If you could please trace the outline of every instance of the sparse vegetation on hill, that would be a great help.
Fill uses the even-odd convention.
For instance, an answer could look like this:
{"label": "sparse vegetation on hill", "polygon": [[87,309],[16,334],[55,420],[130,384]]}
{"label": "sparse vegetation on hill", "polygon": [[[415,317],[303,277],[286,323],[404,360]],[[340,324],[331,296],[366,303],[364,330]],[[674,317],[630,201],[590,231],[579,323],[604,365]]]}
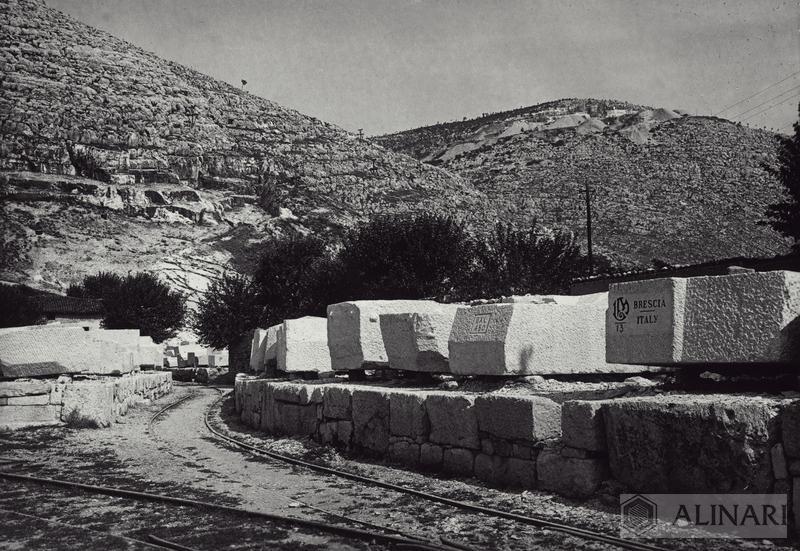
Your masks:
{"label": "sparse vegetation on hill", "polygon": [[[208,271],[206,281],[222,275],[224,265],[238,265],[267,239],[299,230],[340,237],[348,227],[377,213],[468,210],[478,212],[486,199],[455,175],[387,150],[373,142],[157,56],[99,30],[84,25],[36,0],[0,0],[0,151],[0,176],[6,221],[31,251],[11,240],[0,243],[0,254],[14,261],[1,263],[0,276],[9,281],[28,281],[33,273],[41,276],[39,286],[61,291],[84,275],[111,268],[124,272],[144,264],[169,273],[170,282],[188,292],[204,287],[197,274]],[[44,220],[57,229],[52,232],[34,227]],[[106,239],[106,225],[114,228],[116,234]]]}
{"label": "sparse vegetation on hill", "polygon": [[[768,212],[773,227],[784,235],[794,240],[794,248],[796,252],[800,252],[800,119],[793,124],[794,136],[782,138],[778,156],[779,165],[777,169],[770,168],[784,187],[786,194],[785,200],[770,206]],[[800,105],[797,109],[800,113]]]}
{"label": "sparse vegetation on hill", "polygon": [[666,109],[652,109],[620,103],[570,99],[471,120],[412,130],[376,138],[389,148],[438,165],[460,175],[493,200],[498,211],[526,215],[514,207],[525,202],[528,214],[547,227],[568,229],[576,235],[579,244],[585,248],[585,184],[591,185],[595,250],[631,267],[659,262],[670,264],[692,263],[737,256],[765,257],[788,252],[787,241],[768,226],[761,225],[767,206],[783,199],[782,187],[768,168],[777,166],[778,135],[766,131],[748,128],[719,118],[690,116]]}

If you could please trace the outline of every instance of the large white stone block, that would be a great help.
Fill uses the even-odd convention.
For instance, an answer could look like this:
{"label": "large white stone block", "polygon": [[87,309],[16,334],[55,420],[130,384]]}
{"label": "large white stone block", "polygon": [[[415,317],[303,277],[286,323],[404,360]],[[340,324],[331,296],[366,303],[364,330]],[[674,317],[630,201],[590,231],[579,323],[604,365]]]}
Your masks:
{"label": "large white stone block", "polygon": [[274,370],[274,366],[277,361],[277,350],[278,332],[283,324],[278,324],[265,329],[261,328],[255,329],[251,347],[250,366],[250,370],[256,372],[266,372],[271,365]]}
{"label": "large white stone block", "polygon": [[147,366],[161,367],[163,364],[163,357],[164,355],[162,346],[157,344],[148,336],[143,336],[138,338],[138,348],[140,361],[140,365]]}
{"label": "large white stone block", "polygon": [[449,341],[450,367],[452,373],[467,375],[508,375],[640,372],[642,367],[608,364],[605,360],[605,332],[604,328],[606,301],[605,292],[581,297],[565,297],[561,302],[535,303],[492,304],[461,308],[457,311]]}
{"label": "large white stone block", "polygon": [[139,347],[140,331],[137,329],[117,329],[111,330],[101,329],[99,330],[93,330],[88,332],[89,337],[104,343],[109,343],[117,345],[117,352],[122,358],[122,363],[126,366],[130,365],[131,369],[142,364]]}
{"label": "large white stone block", "polygon": [[57,326],[41,326],[41,328],[11,332],[0,334],[0,374],[6,378],[53,375],[67,373],[115,374],[132,371],[134,367],[130,351],[114,342],[97,339],[92,336],[96,331],[87,332],[80,328],[61,328]]}
{"label": "large white stone block", "polygon": [[327,307],[327,327],[332,366],[335,371],[355,370],[372,367],[388,367],[388,359],[380,329],[379,316],[383,314],[412,312],[437,304],[432,301],[401,300],[345,301]]}
{"label": "large white stone block", "polygon": [[416,311],[409,313],[380,314],[379,318],[381,333],[390,368],[410,371],[444,373],[449,372],[448,357],[449,359],[448,341],[458,305],[442,304],[421,304]]}
{"label": "large white stone block", "polygon": [[302,318],[285,320],[277,333],[277,369],[286,372],[312,372],[325,373],[331,371],[331,359],[327,339],[327,322],[326,318],[306,316]]}
{"label": "large white stone block", "polygon": [[263,368],[264,360],[264,351],[265,339],[267,335],[267,329],[261,328],[254,328],[251,346],[250,359],[249,363],[250,371],[257,372]]}
{"label": "large white stone block", "polygon": [[661,364],[722,363],[796,363],[800,357],[800,273],[784,271],[687,278],[667,278],[612,284],[609,294],[606,327],[607,360],[611,362]]}

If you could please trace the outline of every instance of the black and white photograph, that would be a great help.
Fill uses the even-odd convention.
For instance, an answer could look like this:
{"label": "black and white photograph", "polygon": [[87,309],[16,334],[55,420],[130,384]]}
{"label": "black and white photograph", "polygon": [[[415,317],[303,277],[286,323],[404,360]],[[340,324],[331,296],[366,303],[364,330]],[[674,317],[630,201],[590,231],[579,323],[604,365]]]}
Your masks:
{"label": "black and white photograph", "polygon": [[800,549],[800,3],[796,0],[0,0],[0,551],[483,551],[787,551]]}

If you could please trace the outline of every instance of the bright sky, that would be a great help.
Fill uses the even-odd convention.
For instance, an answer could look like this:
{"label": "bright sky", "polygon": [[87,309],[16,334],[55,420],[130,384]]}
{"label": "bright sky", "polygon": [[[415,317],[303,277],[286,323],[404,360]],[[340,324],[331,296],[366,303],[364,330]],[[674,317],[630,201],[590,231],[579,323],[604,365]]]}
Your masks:
{"label": "bright sky", "polygon": [[795,0],[313,0],[47,0],[48,5],[165,57],[234,84],[246,78],[248,91],[351,130],[363,128],[366,134],[378,134],[529,105],[563,97],[611,98],[711,115],[788,77],[785,81],[724,112],[720,116],[786,132],[796,119],[800,92],[800,8]]}

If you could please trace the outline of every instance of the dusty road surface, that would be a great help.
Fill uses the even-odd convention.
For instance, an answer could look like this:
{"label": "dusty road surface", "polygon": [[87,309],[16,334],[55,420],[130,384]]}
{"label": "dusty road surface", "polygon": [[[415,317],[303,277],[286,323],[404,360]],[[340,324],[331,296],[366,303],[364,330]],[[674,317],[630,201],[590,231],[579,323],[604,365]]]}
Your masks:
{"label": "dusty road surface", "polygon": [[[230,395],[214,406],[221,393],[215,389],[198,386],[177,386],[175,393],[154,403],[132,409],[122,421],[106,429],[42,428],[0,435],[0,457],[23,459],[25,464],[0,466],[5,471],[176,496],[298,518],[419,537],[430,542],[440,542],[442,538],[477,549],[576,550],[617,549],[610,546],[503,519],[463,511],[410,496],[254,456],[220,442],[204,425],[204,416],[211,406],[213,426],[254,444],[330,466],[470,502],[616,535],[618,530],[614,503],[572,502],[545,493],[500,491],[477,482],[425,475],[382,464],[348,458],[311,442],[274,438],[250,431],[235,420]],[[403,547],[357,539],[311,528],[197,508],[142,501],[2,479],[0,483],[0,550],[103,549],[156,549],[145,542],[151,535],[199,550],[236,549],[390,549]],[[661,540],[657,544],[667,549],[780,549],[776,542]],[[161,415],[148,430],[150,418],[164,406],[186,396],[188,400]]]}

